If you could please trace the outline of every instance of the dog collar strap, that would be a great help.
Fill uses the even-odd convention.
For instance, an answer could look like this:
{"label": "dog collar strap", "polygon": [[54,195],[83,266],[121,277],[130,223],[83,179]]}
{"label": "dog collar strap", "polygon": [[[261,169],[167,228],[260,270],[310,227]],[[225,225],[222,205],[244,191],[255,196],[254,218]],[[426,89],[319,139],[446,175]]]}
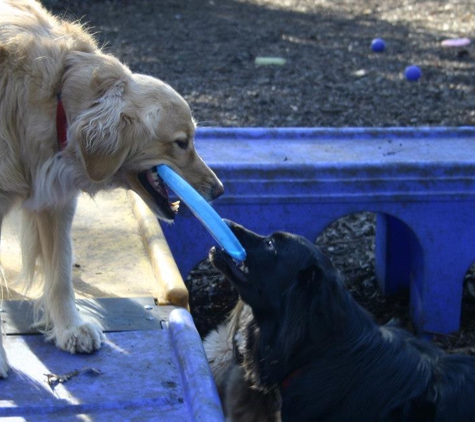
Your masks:
{"label": "dog collar strap", "polygon": [[292,381],[293,380],[297,377],[299,376],[303,369],[304,368],[298,368],[287,375],[281,384],[281,388],[284,390],[289,387]]}
{"label": "dog collar strap", "polygon": [[61,96],[59,93],[57,98],[56,121],[57,140],[60,151],[66,147],[67,143],[67,122],[66,115],[64,107],[62,103]]}
{"label": "dog collar strap", "polygon": [[293,381],[297,378],[302,375],[303,372],[308,370],[310,368],[311,364],[312,363],[309,363],[294,370],[287,375],[284,379],[281,384],[281,389],[284,390],[290,386],[292,382]]}

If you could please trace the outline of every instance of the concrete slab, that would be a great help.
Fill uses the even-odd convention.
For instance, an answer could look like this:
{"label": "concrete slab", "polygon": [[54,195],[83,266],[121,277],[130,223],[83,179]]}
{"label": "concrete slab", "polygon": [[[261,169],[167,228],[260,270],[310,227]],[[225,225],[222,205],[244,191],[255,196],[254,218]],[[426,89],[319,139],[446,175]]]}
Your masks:
{"label": "concrete slab", "polygon": [[[152,296],[162,304],[170,303],[186,307],[188,298],[185,286],[164,238],[157,220],[137,195],[128,193],[120,188],[114,191],[100,193],[94,198],[84,195],[80,196],[72,232],[75,259],[73,273],[76,298],[111,297],[133,297]],[[40,292],[37,288],[25,294],[23,284],[19,280],[21,265],[21,255],[19,244],[20,213],[14,210],[6,219],[2,228],[0,255],[5,277],[1,293],[4,300],[36,298]]]}

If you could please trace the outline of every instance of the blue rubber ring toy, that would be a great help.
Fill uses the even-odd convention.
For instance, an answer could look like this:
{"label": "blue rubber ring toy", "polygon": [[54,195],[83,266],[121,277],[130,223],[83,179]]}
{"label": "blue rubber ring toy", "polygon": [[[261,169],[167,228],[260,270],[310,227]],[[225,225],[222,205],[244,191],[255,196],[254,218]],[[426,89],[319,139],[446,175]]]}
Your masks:
{"label": "blue rubber ring toy", "polygon": [[175,192],[186,204],[191,211],[215,239],[228,254],[233,258],[241,262],[246,259],[246,252],[234,234],[228,226],[218,214],[204,198],[187,182],[167,165],[160,165],[156,167],[158,174],[169,188]]}

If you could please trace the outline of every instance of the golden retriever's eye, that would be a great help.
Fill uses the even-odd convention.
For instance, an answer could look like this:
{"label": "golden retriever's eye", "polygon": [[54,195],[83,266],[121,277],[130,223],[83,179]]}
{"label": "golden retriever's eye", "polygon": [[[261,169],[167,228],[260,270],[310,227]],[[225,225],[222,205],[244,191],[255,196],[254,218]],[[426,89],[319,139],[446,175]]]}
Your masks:
{"label": "golden retriever's eye", "polygon": [[181,149],[186,150],[188,147],[188,140],[175,140],[174,143]]}

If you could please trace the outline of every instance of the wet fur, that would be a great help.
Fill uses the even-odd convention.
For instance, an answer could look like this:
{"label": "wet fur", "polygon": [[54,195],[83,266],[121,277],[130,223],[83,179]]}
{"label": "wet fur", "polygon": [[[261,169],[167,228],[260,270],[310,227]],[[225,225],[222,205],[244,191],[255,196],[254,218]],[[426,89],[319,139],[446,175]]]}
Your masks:
{"label": "wet fur", "polygon": [[[83,191],[93,195],[99,191],[120,187],[135,190],[161,219],[173,219],[172,211],[160,206],[138,180],[137,174],[161,163],[169,164],[208,199],[213,199],[223,192],[221,183],[196,153],[193,142],[195,127],[187,102],[168,85],[158,79],[133,73],[115,58],[102,52],[82,26],[55,18],[34,0],[0,0],[0,220],[15,206],[21,207],[23,224],[21,239],[24,275],[29,284],[41,277],[45,291],[36,306],[36,325],[60,348],[72,353],[93,351],[100,347],[102,339],[100,326],[82,321],[76,309],[72,281],[72,249],[70,233],[78,192]],[[66,149],[59,151],[56,129],[57,95],[61,95],[68,123]],[[8,365],[0,334],[0,378],[7,376]]]}
{"label": "wet fur", "polygon": [[[250,385],[257,385],[265,391],[280,389],[282,400],[282,421],[353,421],[475,421],[475,359],[467,356],[447,354],[429,342],[422,340],[395,326],[378,326],[370,315],[355,302],[330,262],[315,245],[298,236],[282,233],[263,238],[234,224],[233,230],[247,251],[247,272],[245,282],[230,269],[232,264],[218,251],[211,251],[211,260],[233,283],[238,290],[243,301],[250,305],[252,315],[236,330],[246,335],[238,349],[242,359],[233,361],[231,365],[239,365]],[[235,378],[227,377],[225,381],[221,380],[221,390],[230,391]],[[269,241],[275,246],[269,248]]]}

